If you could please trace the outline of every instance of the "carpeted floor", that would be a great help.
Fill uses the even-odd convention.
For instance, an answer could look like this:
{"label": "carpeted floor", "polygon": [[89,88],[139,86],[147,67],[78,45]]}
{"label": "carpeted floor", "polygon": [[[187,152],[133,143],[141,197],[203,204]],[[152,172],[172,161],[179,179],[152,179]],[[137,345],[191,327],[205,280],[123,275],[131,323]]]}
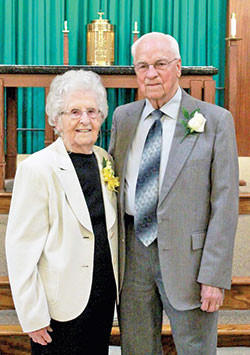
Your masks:
{"label": "carpeted floor", "polygon": [[[217,355],[250,355],[250,348],[243,347],[239,347],[237,348],[218,348],[217,351]],[[109,355],[121,355],[121,351],[120,347],[110,347],[109,351]]]}

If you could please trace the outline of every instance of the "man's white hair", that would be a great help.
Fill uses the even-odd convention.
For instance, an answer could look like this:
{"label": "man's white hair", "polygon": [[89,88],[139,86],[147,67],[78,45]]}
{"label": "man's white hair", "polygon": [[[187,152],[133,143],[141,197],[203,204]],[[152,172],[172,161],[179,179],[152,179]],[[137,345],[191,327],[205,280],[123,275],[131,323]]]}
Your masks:
{"label": "man's white hair", "polygon": [[135,59],[137,47],[146,39],[151,38],[149,37],[154,37],[160,40],[164,40],[164,41],[168,42],[168,49],[174,54],[176,58],[180,58],[179,46],[178,43],[175,38],[170,35],[159,32],[151,32],[146,34],[141,37],[133,44],[131,48],[131,53],[134,61]]}

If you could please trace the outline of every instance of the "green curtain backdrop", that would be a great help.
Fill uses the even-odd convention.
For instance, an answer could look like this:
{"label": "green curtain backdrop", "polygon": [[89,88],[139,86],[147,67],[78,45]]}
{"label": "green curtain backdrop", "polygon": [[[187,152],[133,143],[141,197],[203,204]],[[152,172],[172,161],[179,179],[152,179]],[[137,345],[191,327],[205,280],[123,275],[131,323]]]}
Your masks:
{"label": "green curtain backdrop", "polygon": [[[151,31],[157,31],[171,34],[179,42],[183,66],[210,65],[219,68],[219,74],[215,76],[216,86],[220,88],[224,86],[225,46],[226,8],[228,0],[0,0],[0,64],[55,65],[63,64],[63,25],[65,18],[68,22],[69,36],[69,65],[76,65],[86,64],[86,40],[87,24],[98,17],[97,12],[101,10],[105,13],[104,18],[108,18],[115,27],[115,65],[128,65],[132,64],[130,49],[133,39],[132,31],[136,20],[138,24],[139,36]],[[29,88],[27,89],[18,89],[18,128],[36,128],[41,130],[33,132],[18,131],[18,153],[31,153],[43,147],[44,135],[44,90],[39,88]],[[111,125],[112,113],[116,105],[124,103],[133,99],[133,94],[125,90],[109,90],[108,95],[110,111],[104,130],[109,130]],[[224,90],[217,90],[216,99],[217,104],[223,105]],[[100,143],[107,148],[109,138]]]}

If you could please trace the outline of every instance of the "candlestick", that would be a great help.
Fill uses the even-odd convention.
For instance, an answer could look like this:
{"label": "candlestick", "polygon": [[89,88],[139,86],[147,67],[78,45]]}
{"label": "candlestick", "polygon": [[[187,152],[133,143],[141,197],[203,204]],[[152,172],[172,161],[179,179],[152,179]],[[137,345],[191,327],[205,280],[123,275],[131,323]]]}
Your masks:
{"label": "candlestick", "polygon": [[235,38],[236,36],[236,15],[237,14],[233,13],[231,15],[231,37]]}
{"label": "candlestick", "polygon": [[63,33],[63,63],[64,65],[68,65],[69,63],[69,40],[68,35],[69,31],[67,27],[67,20],[64,20],[64,30],[62,31]]}

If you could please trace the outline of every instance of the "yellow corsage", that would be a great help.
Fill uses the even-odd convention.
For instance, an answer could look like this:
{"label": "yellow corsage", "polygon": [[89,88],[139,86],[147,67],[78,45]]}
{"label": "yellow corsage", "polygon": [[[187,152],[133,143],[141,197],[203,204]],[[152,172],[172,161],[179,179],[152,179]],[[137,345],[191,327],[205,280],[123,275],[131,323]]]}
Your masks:
{"label": "yellow corsage", "polygon": [[117,189],[115,188],[119,187],[120,183],[119,182],[119,178],[117,177],[115,177],[111,162],[103,157],[102,165],[103,163],[102,176],[105,183],[106,183],[109,190],[117,192]]}

